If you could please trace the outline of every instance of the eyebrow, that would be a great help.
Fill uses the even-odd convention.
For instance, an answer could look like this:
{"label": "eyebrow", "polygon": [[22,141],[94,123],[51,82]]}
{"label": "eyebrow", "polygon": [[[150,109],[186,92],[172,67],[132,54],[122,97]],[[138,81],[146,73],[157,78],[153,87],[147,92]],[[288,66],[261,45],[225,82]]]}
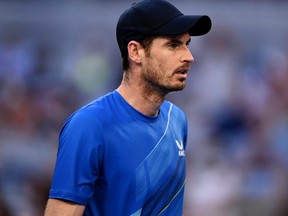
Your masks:
{"label": "eyebrow", "polygon": [[173,42],[171,43],[184,44],[182,43],[189,44],[191,42],[191,38],[189,36],[189,40],[185,42],[182,42],[179,38],[178,36],[173,36],[171,37],[167,37],[168,41],[167,44]]}

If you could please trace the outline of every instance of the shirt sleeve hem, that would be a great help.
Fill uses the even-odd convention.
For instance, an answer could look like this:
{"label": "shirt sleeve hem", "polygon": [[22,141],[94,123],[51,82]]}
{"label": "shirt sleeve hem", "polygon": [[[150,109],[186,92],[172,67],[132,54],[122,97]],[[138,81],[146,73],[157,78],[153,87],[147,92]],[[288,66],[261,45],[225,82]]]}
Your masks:
{"label": "shirt sleeve hem", "polygon": [[84,198],[78,195],[76,195],[72,193],[64,191],[59,191],[51,190],[49,194],[49,198],[65,200],[76,203],[82,205],[86,206],[88,201],[88,199],[86,198]]}

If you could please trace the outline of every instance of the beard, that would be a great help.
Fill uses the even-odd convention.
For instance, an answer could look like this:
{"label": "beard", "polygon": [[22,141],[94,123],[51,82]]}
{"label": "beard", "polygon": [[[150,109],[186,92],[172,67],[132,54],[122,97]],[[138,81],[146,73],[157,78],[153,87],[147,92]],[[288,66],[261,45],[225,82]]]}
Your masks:
{"label": "beard", "polygon": [[167,72],[161,68],[161,65],[156,65],[151,58],[145,63],[147,63],[145,68],[143,69],[141,74],[142,76],[140,83],[140,84],[147,93],[154,94],[156,93],[161,95],[164,96],[173,91],[180,91],[184,89],[186,84],[186,79],[180,79],[175,81],[175,77],[174,76],[176,72],[176,70],[171,74],[167,74]]}

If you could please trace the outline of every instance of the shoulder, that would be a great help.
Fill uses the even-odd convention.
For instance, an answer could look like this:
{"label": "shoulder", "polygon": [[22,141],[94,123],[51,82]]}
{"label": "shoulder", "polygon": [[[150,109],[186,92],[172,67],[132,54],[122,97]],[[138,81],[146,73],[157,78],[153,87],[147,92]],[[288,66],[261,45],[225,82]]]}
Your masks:
{"label": "shoulder", "polygon": [[96,125],[100,125],[99,123],[102,121],[107,120],[111,115],[108,113],[112,113],[113,104],[113,93],[109,93],[107,94],[94,100],[78,109],[72,114],[68,117],[64,124],[64,128],[68,125],[72,125],[76,127],[77,128],[84,128],[91,125],[95,126]]}

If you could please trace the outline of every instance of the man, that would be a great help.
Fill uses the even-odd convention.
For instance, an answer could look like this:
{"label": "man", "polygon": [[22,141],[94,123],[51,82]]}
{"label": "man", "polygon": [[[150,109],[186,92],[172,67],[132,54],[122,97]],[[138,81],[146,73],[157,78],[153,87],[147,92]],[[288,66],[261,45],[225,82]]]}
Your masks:
{"label": "man", "polygon": [[74,113],[65,123],[60,135],[59,146],[53,181],[45,214],[47,216],[94,215],[109,216],[164,215],[177,216],[183,214],[183,202],[185,179],[185,149],[187,138],[187,124],[185,114],[176,106],[165,100],[165,96],[172,91],[182,90],[185,86],[187,74],[194,59],[188,48],[190,36],[204,35],[211,29],[211,19],[207,16],[185,16],[171,4],[163,0],[145,0],[133,5],[120,16],[116,30],[117,40],[123,60],[123,79],[119,87],[114,91],[92,102]]}

